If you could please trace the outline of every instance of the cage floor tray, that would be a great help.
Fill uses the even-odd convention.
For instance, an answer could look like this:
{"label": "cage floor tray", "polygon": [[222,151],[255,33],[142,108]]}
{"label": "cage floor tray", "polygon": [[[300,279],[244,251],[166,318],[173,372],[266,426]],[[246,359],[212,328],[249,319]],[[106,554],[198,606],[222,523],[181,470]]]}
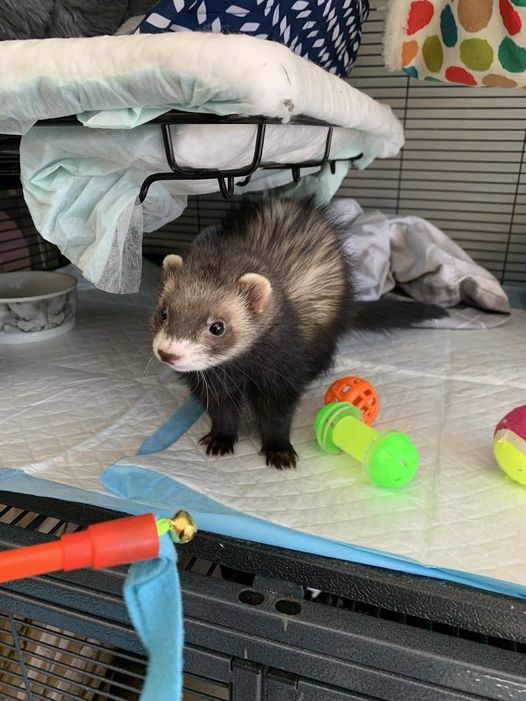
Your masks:
{"label": "cage floor tray", "polygon": [[[513,407],[524,403],[526,380],[523,370],[526,311],[516,311],[504,327],[481,331],[416,330],[385,338],[371,334],[343,342],[332,376],[321,380],[309,390],[296,416],[292,438],[300,457],[297,470],[278,472],[265,467],[255,438],[243,436],[234,457],[207,459],[197,441],[208,429],[208,419],[189,410],[184,391],[172,373],[153,363],[148,370],[149,344],[147,321],[151,309],[155,279],[149,270],[143,291],[137,296],[116,298],[80,284],[77,327],[63,339],[20,349],[5,346],[0,351],[7,379],[0,388],[0,419],[5,437],[0,448],[0,464],[8,475],[18,471],[64,485],[59,494],[68,496],[68,489],[92,490],[86,501],[96,502],[104,490],[100,478],[120,496],[149,508],[165,508],[169,492],[206,514],[205,528],[225,533],[225,518],[243,524],[242,537],[258,541],[261,524],[276,526],[273,543],[289,547],[306,548],[301,538],[312,537],[310,551],[335,555],[327,544],[354,548],[338,551],[338,556],[353,559],[361,553],[378,553],[377,564],[414,571],[414,564],[467,576],[482,586],[502,583],[505,590],[526,595],[526,565],[520,546],[526,534],[526,489],[508,479],[495,463],[492,453],[493,427]],[[312,429],[314,417],[330,380],[348,374],[363,376],[375,386],[382,402],[377,429],[395,428],[409,434],[419,450],[421,466],[413,483],[393,493],[371,485],[347,455],[324,456],[316,445]]]}

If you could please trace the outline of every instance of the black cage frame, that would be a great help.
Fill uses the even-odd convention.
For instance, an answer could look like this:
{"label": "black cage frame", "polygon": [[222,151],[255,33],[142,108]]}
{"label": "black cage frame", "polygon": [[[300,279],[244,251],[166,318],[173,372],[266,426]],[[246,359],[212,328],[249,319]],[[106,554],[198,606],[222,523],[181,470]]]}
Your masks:
{"label": "black cage frame", "polygon": [[[232,701],[386,701],[497,700],[526,698],[526,600],[450,583],[215,535],[201,532],[193,542],[180,548],[186,638],[185,665],[187,672],[204,676],[226,688]],[[294,180],[300,179],[302,167],[335,167],[331,149],[333,126],[302,117],[291,123],[321,127],[326,131],[324,155],[317,161],[283,164],[261,163],[266,125],[282,123],[277,120],[171,112],[156,119],[162,132],[168,171],[152,175],[143,184],[140,198],[145,199],[149,187],[157,180],[217,178],[224,198],[232,195],[235,177],[249,178],[257,168],[292,168]],[[22,616],[86,636],[138,656],[145,654],[128,618],[121,592],[125,570],[121,569],[61,573],[0,585],[0,608],[8,612],[9,620]],[[171,126],[189,124],[256,124],[252,163],[238,170],[182,169],[174,159]],[[0,503],[39,515],[28,529],[0,522],[0,550],[39,543],[54,536],[40,534],[34,525],[47,515],[79,527],[122,516],[98,507],[2,491]],[[19,182],[18,138],[0,136],[0,188]],[[38,123],[47,126],[79,125],[73,116]],[[23,649],[15,637],[14,648],[23,666]],[[0,655],[0,699],[11,698],[2,693],[2,661]],[[37,698],[26,681],[29,701]],[[216,698],[202,692],[193,698]],[[222,577],[210,576],[219,569]]]}

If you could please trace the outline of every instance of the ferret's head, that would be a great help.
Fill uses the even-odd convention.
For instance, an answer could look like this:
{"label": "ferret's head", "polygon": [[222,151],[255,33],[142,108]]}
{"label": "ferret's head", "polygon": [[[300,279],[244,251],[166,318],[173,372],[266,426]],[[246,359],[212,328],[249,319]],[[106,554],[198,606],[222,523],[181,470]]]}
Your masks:
{"label": "ferret's head", "polygon": [[153,340],[153,351],[157,358],[179,372],[201,371],[228,361],[243,353],[266,328],[273,294],[272,286],[267,278],[255,273],[247,273],[230,282],[224,282],[208,274],[198,275],[184,263],[179,255],[168,255],[163,262],[163,271],[158,304],[152,318]]}

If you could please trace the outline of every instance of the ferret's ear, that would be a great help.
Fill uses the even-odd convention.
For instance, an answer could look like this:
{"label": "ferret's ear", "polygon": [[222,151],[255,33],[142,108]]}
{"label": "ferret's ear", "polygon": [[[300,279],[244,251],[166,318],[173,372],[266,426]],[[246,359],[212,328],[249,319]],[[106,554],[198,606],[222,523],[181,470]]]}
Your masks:
{"label": "ferret's ear", "polygon": [[162,264],[162,268],[164,272],[168,272],[172,270],[175,270],[183,265],[183,260],[181,256],[173,254],[168,254],[164,259]]}
{"label": "ferret's ear", "polygon": [[247,273],[237,280],[242,290],[246,293],[249,301],[249,305],[251,310],[254,315],[258,316],[265,312],[268,307],[272,293],[272,288],[271,284],[267,278],[261,275],[254,273]]}

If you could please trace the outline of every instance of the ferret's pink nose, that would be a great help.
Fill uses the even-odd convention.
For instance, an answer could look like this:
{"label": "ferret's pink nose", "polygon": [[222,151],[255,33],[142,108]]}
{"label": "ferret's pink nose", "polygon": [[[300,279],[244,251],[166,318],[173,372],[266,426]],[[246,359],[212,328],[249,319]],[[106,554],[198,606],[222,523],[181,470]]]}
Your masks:
{"label": "ferret's pink nose", "polygon": [[175,363],[181,359],[181,355],[171,354],[166,352],[160,349],[158,349],[158,353],[161,360],[166,363],[171,364]]}

